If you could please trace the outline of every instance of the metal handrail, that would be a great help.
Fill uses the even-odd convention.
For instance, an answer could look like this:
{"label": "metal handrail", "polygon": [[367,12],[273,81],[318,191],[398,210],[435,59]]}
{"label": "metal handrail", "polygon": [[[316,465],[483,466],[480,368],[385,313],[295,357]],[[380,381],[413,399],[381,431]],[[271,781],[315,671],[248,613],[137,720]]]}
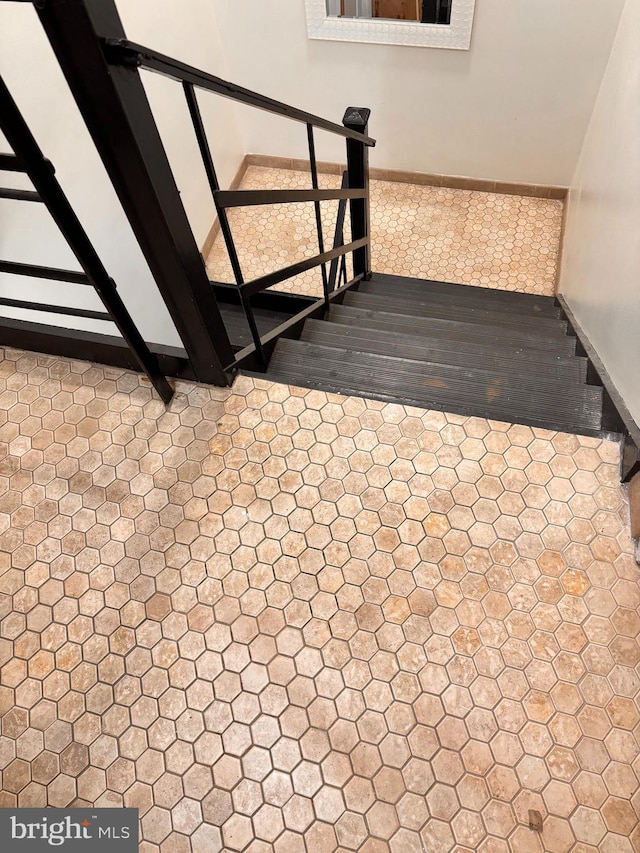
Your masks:
{"label": "metal handrail", "polygon": [[[259,348],[254,338],[254,344],[246,347],[236,354],[234,363],[227,367],[230,371],[244,364],[251,364],[256,354],[263,360],[266,349],[271,351],[280,336],[291,336],[301,329],[307,319],[319,316],[336,300],[341,300],[346,292],[360,283],[364,279],[364,274],[355,275],[349,282],[347,278],[346,254],[351,250],[353,244],[344,247],[344,227],[348,194],[340,197],[334,234],[333,249],[329,253],[332,257],[329,274],[323,277],[324,295],[284,322],[261,337]],[[348,187],[348,172],[344,171],[340,190],[345,191]],[[316,257],[317,264],[324,263],[324,259]],[[369,243],[369,237],[356,243]],[[356,198],[362,197],[359,193]]]}
{"label": "metal handrail", "polygon": [[256,108],[325,130],[348,139],[354,139],[371,147],[375,146],[376,140],[318,116],[237,85],[158,52],[152,49],[126,39],[104,39],[106,60],[114,64],[131,64],[193,86],[213,92],[225,97]]}
{"label": "metal handrail", "polygon": [[[265,349],[272,350],[280,336],[291,336],[296,328],[300,329],[306,320],[319,316],[323,313],[326,307],[324,297],[321,297],[302,310],[279,325],[265,333],[261,339],[261,346]],[[254,355],[259,352],[254,342],[236,353],[234,362],[226,367],[231,371],[244,364],[251,363]],[[338,302],[346,292],[359,284],[364,278],[364,274],[359,274],[349,281],[329,294],[329,303]]]}
{"label": "metal handrail", "polygon": [[38,192],[14,188],[10,188],[0,187],[0,199],[25,201],[32,202],[41,202],[42,200]]}
{"label": "metal handrail", "polygon": [[0,274],[2,272],[14,275],[21,275],[33,278],[38,278],[77,284],[88,286],[93,286],[89,279],[85,273],[58,268],[0,260]]}
{"label": "metal handrail", "polygon": [[89,309],[71,307],[6,297],[0,297],[0,305],[7,307],[57,314],[63,316],[70,316],[110,322],[112,318],[108,312],[102,312]]}
{"label": "metal handrail", "polygon": [[360,189],[343,189],[338,190],[325,189],[249,190],[239,190],[217,191],[216,198],[219,206],[227,209],[235,207],[290,203],[315,202],[337,200],[360,199],[366,198],[366,192]]}

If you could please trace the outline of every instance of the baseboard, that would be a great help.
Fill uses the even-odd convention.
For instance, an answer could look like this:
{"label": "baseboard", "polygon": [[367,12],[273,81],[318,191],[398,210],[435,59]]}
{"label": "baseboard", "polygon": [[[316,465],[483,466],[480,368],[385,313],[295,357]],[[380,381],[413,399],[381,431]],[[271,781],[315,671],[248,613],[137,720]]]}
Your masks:
{"label": "baseboard", "polygon": [[623,482],[628,482],[640,472],[640,428],[631,415],[620,393],[613,382],[603,362],[584,331],[579,324],[563,295],[556,294],[557,303],[562,307],[569,324],[589,362],[587,381],[599,383],[604,388],[603,411],[603,429],[623,436],[623,444],[621,466],[621,478]]}
{"label": "baseboard", "polygon": [[562,208],[562,214],[558,250],[554,291],[557,294],[559,290],[562,272],[564,256],[565,241],[570,202],[570,192],[568,189]]}
{"label": "baseboard", "polygon": [[[220,226],[217,216],[213,222],[202,247],[201,254],[206,262],[215,241],[220,231]],[[243,179],[249,164],[249,155],[244,155],[240,165],[229,186],[230,190],[238,189],[241,185]]]}
{"label": "baseboard", "polygon": [[[270,168],[285,169],[299,171],[310,171],[310,161],[308,160],[282,157],[269,155],[253,154],[247,154],[247,165],[260,166]],[[318,160],[317,163],[318,173],[340,175],[346,170],[346,163],[336,163]]]}
{"label": "baseboard", "polygon": [[[566,198],[568,191],[567,187],[509,182],[406,171],[382,169],[370,167],[370,177],[379,180],[412,184],[504,194],[562,200]],[[311,168],[308,160],[257,154],[247,154],[247,165],[251,165],[300,171],[307,171]],[[346,164],[317,161],[318,171],[325,174],[341,174],[346,168]]]}

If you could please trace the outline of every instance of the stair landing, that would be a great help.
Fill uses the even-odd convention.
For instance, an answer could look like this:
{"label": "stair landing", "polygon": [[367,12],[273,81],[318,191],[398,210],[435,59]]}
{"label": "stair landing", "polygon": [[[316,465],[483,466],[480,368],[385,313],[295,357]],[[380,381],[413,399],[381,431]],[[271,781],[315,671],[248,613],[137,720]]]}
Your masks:
{"label": "stair landing", "polygon": [[[429,186],[386,180],[371,180],[371,222],[373,267],[377,272],[460,283],[481,287],[550,296],[554,294],[560,241],[563,202],[558,200]],[[317,253],[317,236],[314,209],[312,204],[289,204],[231,210],[229,215],[244,274],[247,280]],[[310,172],[250,165],[241,182],[241,189],[297,189],[310,187]],[[233,278],[223,241],[218,235],[208,256],[208,270],[211,280],[231,282]],[[319,297],[323,294],[320,270],[312,270],[277,287],[291,293]],[[337,202],[322,203],[322,212],[326,245],[332,245]],[[321,188],[339,188],[342,178],[337,174],[319,174]]]}

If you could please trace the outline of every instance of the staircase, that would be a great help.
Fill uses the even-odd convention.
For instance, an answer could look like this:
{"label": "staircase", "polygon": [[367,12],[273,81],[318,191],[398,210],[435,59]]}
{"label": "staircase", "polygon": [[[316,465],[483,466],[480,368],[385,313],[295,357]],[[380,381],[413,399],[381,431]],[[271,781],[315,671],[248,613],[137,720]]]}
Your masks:
{"label": "staircase", "polygon": [[554,298],[378,274],[346,293],[342,304],[332,304],[324,319],[307,319],[299,339],[278,339],[265,378],[293,385],[467,415],[589,435],[600,435],[603,427],[603,388],[587,384],[587,358],[576,354],[577,340]]}
{"label": "staircase", "polygon": [[[146,46],[128,40],[114,0],[67,0],[63,3],[34,3],[35,9],[173,321],[182,346],[137,347],[138,359],[164,400],[173,394],[165,373],[225,387],[240,370],[285,383],[455,413],[596,436],[619,437],[623,446],[622,477],[628,479],[640,470],[640,433],[597,353],[560,296],[551,298],[371,273],[372,256],[369,152],[377,143],[369,134],[369,108],[349,105],[340,124],[218,77]],[[306,127],[311,187],[303,189],[221,189],[198,98],[202,90]],[[141,74],[143,70],[161,75],[181,87],[233,274],[234,285],[210,281],[157,126]],[[301,204],[314,204],[318,253],[294,252],[283,268],[253,271],[256,277],[246,278],[228,211],[254,206]],[[33,349],[130,367],[113,336],[35,323],[0,320],[0,341],[20,334]],[[346,168],[339,188],[320,188],[315,134],[330,133],[344,143]],[[313,269],[322,272],[322,294],[310,298],[279,291],[277,287]],[[90,275],[22,264],[24,274],[85,284],[94,282]],[[338,202],[332,240],[328,238],[322,211],[326,202]],[[115,286],[108,280],[95,290],[116,305]],[[0,166],[15,171],[15,159],[0,155]],[[0,271],[16,273],[16,263],[0,261]],[[59,314],[61,306],[47,303],[40,310]],[[35,201],[36,192],[19,192],[20,200]],[[65,314],[84,316],[73,306]],[[270,238],[284,242],[283,232]],[[4,197],[16,198],[12,188]]]}

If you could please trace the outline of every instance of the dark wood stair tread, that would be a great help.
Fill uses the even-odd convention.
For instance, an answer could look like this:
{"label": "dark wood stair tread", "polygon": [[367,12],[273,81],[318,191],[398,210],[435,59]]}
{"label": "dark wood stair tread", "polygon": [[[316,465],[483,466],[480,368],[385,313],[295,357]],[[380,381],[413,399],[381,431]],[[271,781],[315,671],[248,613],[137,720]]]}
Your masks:
{"label": "dark wood stair tread", "polygon": [[276,346],[267,374],[268,378],[293,384],[317,388],[458,413],[558,429],[598,432],[601,425],[602,388],[576,383],[534,389],[529,381],[510,373],[499,374],[479,369],[463,369],[450,366],[424,364],[416,361],[335,347],[322,346],[301,341],[281,339]]}
{"label": "dark wood stair tread", "polygon": [[575,338],[564,334],[546,334],[544,330],[540,332],[532,321],[530,330],[457,320],[413,316],[409,314],[398,314],[348,305],[332,305],[329,315],[331,321],[352,325],[416,335],[447,337],[453,339],[495,341],[496,345],[507,342],[520,346],[551,351],[559,355],[571,355],[575,352],[576,344]]}
{"label": "dark wood stair tread", "polygon": [[503,342],[498,346],[494,343],[479,343],[467,340],[453,340],[372,329],[365,326],[349,326],[327,320],[307,320],[300,339],[311,343],[357,350],[435,363],[474,367],[481,366],[485,369],[500,369],[513,368],[523,375],[555,380],[585,381],[587,369],[587,358],[557,355],[547,350],[529,349],[508,344]]}
{"label": "dark wood stair tread", "polygon": [[412,305],[413,301],[450,303],[504,313],[525,315],[531,317],[563,318],[562,310],[553,297],[542,297],[499,290],[491,290],[465,285],[452,285],[429,281],[396,279],[395,277],[378,276],[374,275],[372,279],[361,283],[358,292],[374,295],[384,295],[395,299],[399,298]]}
{"label": "dark wood stair tread", "polygon": [[[458,301],[478,302],[484,305],[505,308],[509,310],[520,310],[542,312],[554,311],[557,307],[553,297],[469,285],[387,274],[373,273],[371,279],[363,284],[384,288],[385,292],[392,288],[408,296],[428,293],[432,295],[440,294]],[[557,316],[554,312],[550,316]]]}
{"label": "dark wood stair tread", "polygon": [[345,296],[344,305],[420,317],[456,320],[464,322],[479,323],[503,328],[529,330],[534,322],[538,331],[547,335],[566,335],[568,323],[558,318],[542,316],[531,317],[530,315],[499,311],[462,304],[452,300],[427,302],[415,300],[407,300],[392,293],[387,295],[355,292],[350,292]]}
{"label": "dark wood stair tread", "polygon": [[[240,349],[253,343],[253,341],[245,314],[242,306],[229,303],[218,303],[225,327],[231,343],[234,349]],[[292,314],[263,308],[253,308],[254,314],[260,335],[264,335],[289,319]]]}

